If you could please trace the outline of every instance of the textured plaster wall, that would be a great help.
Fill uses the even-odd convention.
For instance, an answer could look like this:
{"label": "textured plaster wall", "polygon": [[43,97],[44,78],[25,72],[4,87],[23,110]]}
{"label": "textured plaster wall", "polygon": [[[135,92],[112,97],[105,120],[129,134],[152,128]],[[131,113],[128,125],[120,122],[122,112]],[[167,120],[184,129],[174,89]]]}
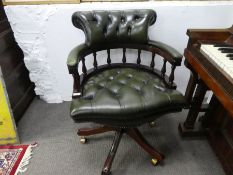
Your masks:
{"label": "textured plaster wall", "polygon": [[[157,21],[154,26],[150,28],[150,39],[159,40],[171,45],[177,49],[182,53],[187,43],[188,37],[185,35],[187,28],[229,28],[233,23],[233,2],[228,1],[210,2],[150,2],[120,3],[88,3],[69,5],[44,5],[6,6],[5,9],[14,33],[16,40],[23,51],[25,56],[25,63],[30,73],[30,77],[36,86],[35,91],[41,98],[50,103],[57,103],[71,99],[72,85],[71,77],[68,73],[66,65],[66,59],[69,52],[72,48],[84,41],[84,34],[79,30],[73,27],[71,21],[71,14],[76,11],[87,10],[110,9],[108,10],[140,8],[150,8],[155,10],[158,16]],[[183,66],[176,70],[176,82],[178,85],[178,89],[184,92],[190,72]],[[128,52],[129,60],[132,62],[135,57],[132,50]],[[97,58],[103,63],[102,56],[105,61],[105,53],[100,53]],[[118,54],[121,60],[121,54],[114,50],[114,57],[119,59]],[[92,63],[89,59],[87,66],[91,67]],[[161,62],[157,62],[158,67]],[[146,58],[150,55],[145,54]],[[145,59],[145,63],[149,61]]]}

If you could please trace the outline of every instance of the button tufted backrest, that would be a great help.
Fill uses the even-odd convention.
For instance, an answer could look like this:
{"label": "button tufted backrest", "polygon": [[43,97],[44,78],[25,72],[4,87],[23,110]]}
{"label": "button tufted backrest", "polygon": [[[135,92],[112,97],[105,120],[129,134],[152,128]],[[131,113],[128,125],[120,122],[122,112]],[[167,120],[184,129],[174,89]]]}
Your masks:
{"label": "button tufted backrest", "polygon": [[119,43],[138,43],[143,44],[147,43],[148,39],[148,26],[153,25],[156,20],[156,12],[152,10],[144,10],[136,10],[114,11],[85,11],[75,12],[72,17],[73,25],[82,30],[83,30],[86,36],[86,40],[85,43],[89,46],[93,46],[104,43],[105,44],[110,44],[110,43],[114,44]]}

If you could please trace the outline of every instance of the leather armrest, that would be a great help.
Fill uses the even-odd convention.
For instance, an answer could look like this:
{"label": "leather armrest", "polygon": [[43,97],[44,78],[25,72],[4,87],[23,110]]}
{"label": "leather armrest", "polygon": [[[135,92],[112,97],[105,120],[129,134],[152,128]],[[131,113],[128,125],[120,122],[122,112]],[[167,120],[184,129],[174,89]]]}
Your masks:
{"label": "leather armrest", "polygon": [[67,61],[67,66],[70,67],[77,67],[78,64],[80,59],[85,52],[88,51],[89,47],[85,44],[81,44],[77,46],[71,50],[68,56]]}
{"label": "leather armrest", "polygon": [[149,42],[148,40],[148,44],[161,50],[166,53],[166,54],[170,56],[170,60],[171,58],[173,63],[174,61],[175,65],[181,65],[182,57],[183,57],[182,54],[180,54],[177,50],[170,46],[161,42],[157,41],[150,40]]}

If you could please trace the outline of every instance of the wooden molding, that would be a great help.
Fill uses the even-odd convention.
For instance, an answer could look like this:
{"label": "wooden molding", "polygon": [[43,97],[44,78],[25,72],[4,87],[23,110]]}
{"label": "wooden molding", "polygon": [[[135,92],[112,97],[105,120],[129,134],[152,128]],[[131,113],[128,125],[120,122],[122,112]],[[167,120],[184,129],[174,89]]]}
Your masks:
{"label": "wooden molding", "polygon": [[149,0],[81,0],[81,2],[140,2],[147,1]]}
{"label": "wooden molding", "polygon": [[46,4],[67,4],[76,3],[80,3],[80,0],[1,0],[3,1],[3,5],[31,5]]}

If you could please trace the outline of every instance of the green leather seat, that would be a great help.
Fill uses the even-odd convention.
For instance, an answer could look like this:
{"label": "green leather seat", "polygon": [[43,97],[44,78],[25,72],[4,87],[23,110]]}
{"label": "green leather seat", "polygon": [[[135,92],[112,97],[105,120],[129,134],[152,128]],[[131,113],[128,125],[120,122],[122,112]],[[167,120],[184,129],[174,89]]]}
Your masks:
{"label": "green leather seat", "polygon": [[73,99],[71,106],[71,117],[77,122],[93,122],[115,126],[136,126],[153,120],[161,114],[174,111],[181,110],[185,102],[183,95],[176,90],[167,89],[163,81],[154,75],[144,71],[140,71],[140,69],[126,68],[113,68],[115,69],[106,70],[88,79],[83,90],[83,96],[78,99]]}

